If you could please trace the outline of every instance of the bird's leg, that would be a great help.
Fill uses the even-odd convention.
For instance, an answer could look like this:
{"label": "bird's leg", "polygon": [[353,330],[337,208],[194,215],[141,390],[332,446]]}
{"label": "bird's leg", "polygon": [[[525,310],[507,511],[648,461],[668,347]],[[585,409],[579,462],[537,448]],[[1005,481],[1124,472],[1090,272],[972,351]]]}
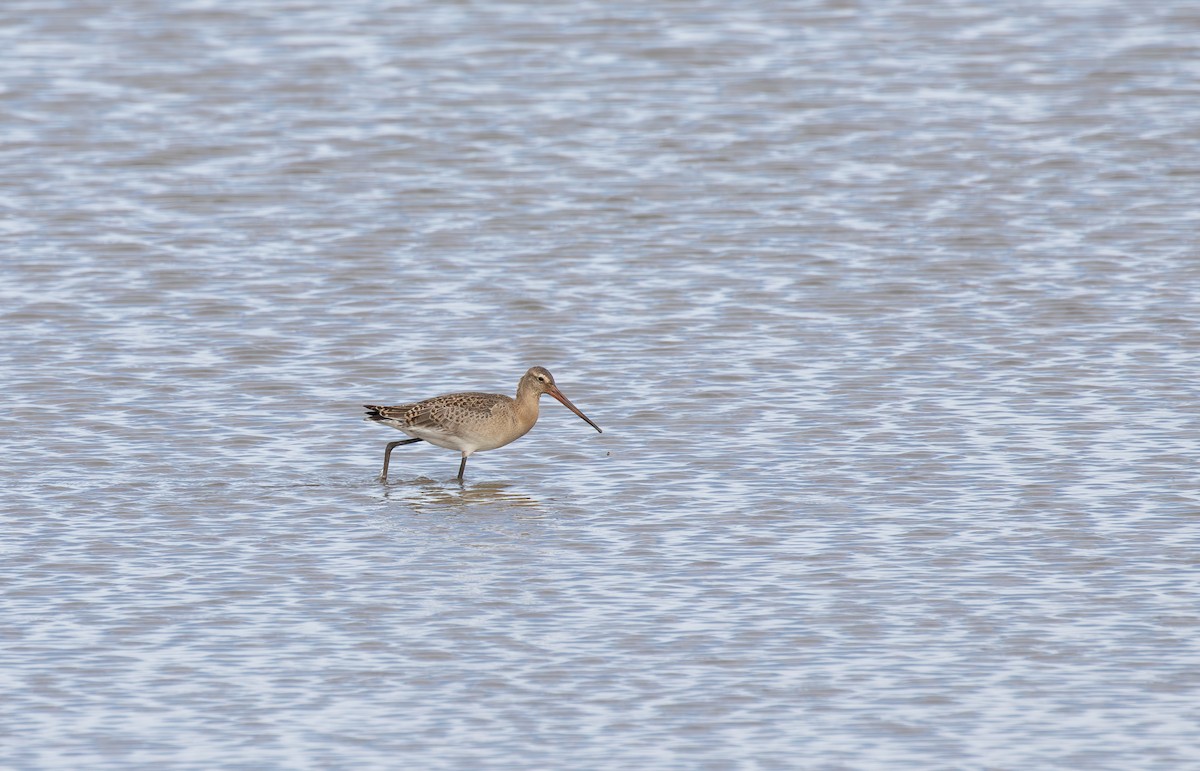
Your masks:
{"label": "bird's leg", "polygon": [[386,483],[387,479],[387,473],[390,460],[390,456],[393,449],[398,446],[423,441],[421,438],[411,438],[404,440],[399,440],[389,443],[386,447],[383,468],[378,481]]}
{"label": "bird's leg", "polygon": [[464,474],[468,455],[464,452],[462,455],[462,458],[457,478],[458,481],[462,482],[464,478]]}

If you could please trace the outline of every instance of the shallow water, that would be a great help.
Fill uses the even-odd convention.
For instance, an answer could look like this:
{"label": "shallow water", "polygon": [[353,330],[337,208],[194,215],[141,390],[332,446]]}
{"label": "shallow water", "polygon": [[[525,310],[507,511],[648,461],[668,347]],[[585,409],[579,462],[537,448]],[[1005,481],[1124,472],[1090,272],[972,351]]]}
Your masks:
{"label": "shallow water", "polygon": [[[1150,768],[1199,764],[1200,393],[1197,384],[1200,14],[1191,3],[813,3],[391,4],[17,2],[0,8],[0,382],[4,383],[0,607],[0,763],[11,768]],[[538,427],[517,444],[472,458],[459,486],[456,454],[424,445],[396,448],[389,486],[376,483],[384,444],[402,435],[361,421],[361,403],[398,403],[454,390],[510,391],[531,364],[545,364],[602,435],[547,398]]]}

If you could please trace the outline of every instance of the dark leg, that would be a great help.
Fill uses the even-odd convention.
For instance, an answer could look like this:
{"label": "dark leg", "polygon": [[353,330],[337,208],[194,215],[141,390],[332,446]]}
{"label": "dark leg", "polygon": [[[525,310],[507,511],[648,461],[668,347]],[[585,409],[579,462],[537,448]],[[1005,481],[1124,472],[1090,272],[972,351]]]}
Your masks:
{"label": "dark leg", "polygon": [[466,464],[468,455],[464,453],[461,461],[457,479],[459,482],[463,481]]}
{"label": "dark leg", "polygon": [[390,443],[386,446],[383,469],[378,481],[386,483],[387,479],[387,473],[390,460],[390,455],[393,449],[397,446],[411,444],[417,442],[424,441],[419,438],[411,438],[404,440],[398,440]]}

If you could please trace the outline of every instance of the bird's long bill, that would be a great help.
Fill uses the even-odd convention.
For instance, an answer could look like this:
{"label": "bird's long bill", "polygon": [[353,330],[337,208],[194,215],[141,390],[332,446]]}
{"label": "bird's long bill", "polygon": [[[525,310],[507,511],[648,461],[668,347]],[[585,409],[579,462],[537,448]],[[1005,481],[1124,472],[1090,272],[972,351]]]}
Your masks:
{"label": "bird's long bill", "polygon": [[553,397],[594,428],[601,434],[602,430],[570,401],[556,386],[550,385],[546,392]]}

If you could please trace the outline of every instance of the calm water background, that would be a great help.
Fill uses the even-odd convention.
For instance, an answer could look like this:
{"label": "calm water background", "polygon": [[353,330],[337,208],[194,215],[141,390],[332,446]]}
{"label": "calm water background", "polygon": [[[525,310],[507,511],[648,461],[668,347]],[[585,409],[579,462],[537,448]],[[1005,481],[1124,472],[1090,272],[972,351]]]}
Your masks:
{"label": "calm water background", "polygon": [[[0,504],[0,764],[7,768],[1177,768],[1200,765],[1200,378],[1200,8],[1193,2],[605,2],[601,3],[9,0],[0,7]],[[425,445],[397,449],[388,487],[375,483],[385,442],[402,435],[359,421],[361,403],[394,403],[467,388],[510,392],[530,364],[549,366],[566,394],[606,430],[601,436],[549,399],[534,433],[508,448],[474,457],[459,487],[456,454]]]}

